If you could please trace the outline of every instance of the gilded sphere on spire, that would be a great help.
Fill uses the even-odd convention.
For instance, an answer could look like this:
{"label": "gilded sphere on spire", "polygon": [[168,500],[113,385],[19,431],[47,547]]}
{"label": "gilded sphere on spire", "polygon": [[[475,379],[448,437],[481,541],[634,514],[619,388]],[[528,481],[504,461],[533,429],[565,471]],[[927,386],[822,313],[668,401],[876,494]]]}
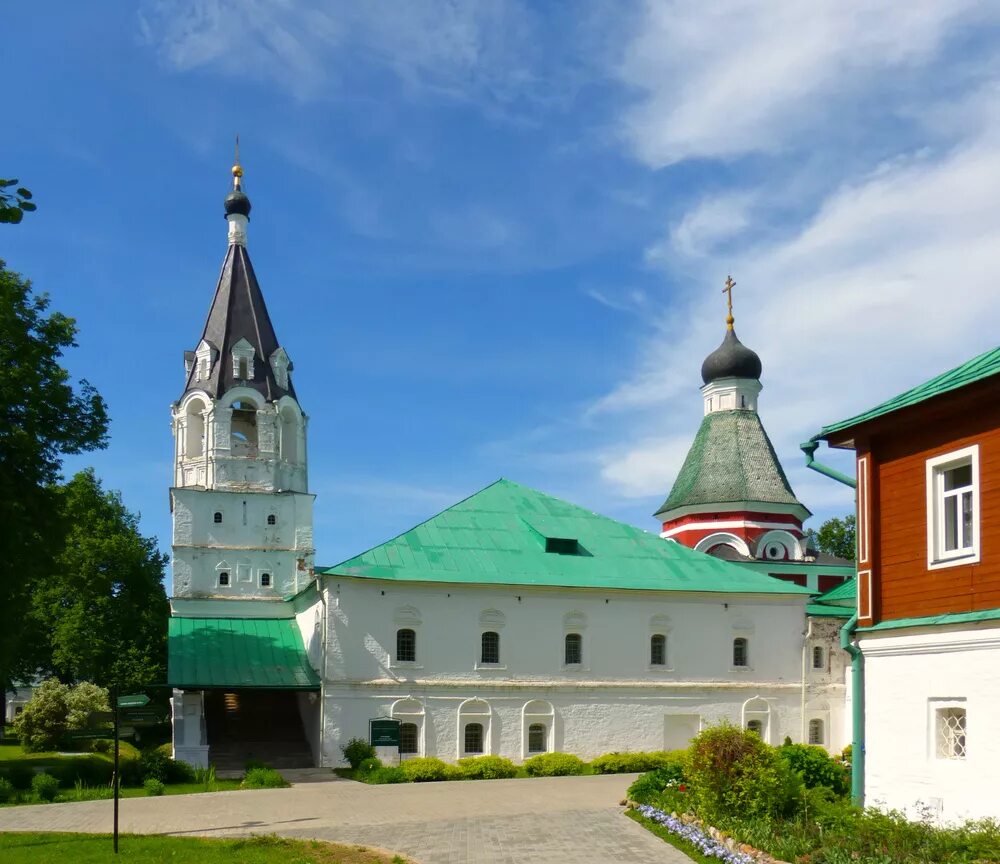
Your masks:
{"label": "gilded sphere on spire", "polygon": [[236,164],[231,168],[233,176],[238,178],[242,177],[244,173],[242,167],[238,164]]}

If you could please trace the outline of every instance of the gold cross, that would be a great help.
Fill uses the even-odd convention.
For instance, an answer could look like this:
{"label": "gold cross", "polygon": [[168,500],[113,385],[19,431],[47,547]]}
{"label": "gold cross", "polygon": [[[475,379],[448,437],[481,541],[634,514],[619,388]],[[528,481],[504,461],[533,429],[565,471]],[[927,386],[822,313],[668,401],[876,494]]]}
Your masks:
{"label": "gold cross", "polygon": [[736,284],[729,274],[726,280],[723,293],[727,294],[727,309],[728,311],[726,321],[728,330],[733,330],[734,318],[732,312],[732,290]]}

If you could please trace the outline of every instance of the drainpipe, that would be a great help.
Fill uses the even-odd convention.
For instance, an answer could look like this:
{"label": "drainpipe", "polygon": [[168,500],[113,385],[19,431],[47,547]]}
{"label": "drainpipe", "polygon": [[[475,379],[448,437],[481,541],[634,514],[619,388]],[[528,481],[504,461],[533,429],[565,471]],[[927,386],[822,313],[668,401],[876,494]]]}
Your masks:
{"label": "drainpipe", "polygon": [[[851,658],[852,728],[852,770],[851,787],[852,803],[860,808],[864,806],[865,723],[864,706],[864,669],[862,653],[852,640],[858,620],[856,611],[840,630],[840,644],[842,649],[848,653]],[[806,467],[852,488],[857,489],[857,479],[815,461],[814,456],[820,442],[814,438],[800,445],[806,459]]]}
{"label": "drainpipe", "polygon": [[864,765],[865,761],[864,738],[864,692],[863,655],[859,648],[851,641],[858,621],[858,615],[856,611],[840,630],[840,645],[851,657],[852,719],[852,766],[851,785],[852,803],[859,807],[864,807]]}

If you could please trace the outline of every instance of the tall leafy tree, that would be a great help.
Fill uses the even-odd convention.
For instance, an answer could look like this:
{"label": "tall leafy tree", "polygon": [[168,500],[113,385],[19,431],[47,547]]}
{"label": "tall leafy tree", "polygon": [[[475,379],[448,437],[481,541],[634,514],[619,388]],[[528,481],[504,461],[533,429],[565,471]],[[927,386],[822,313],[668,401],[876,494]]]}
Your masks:
{"label": "tall leafy tree", "polygon": [[126,508],[118,493],[105,491],[91,469],[79,473],[57,491],[57,509],[65,530],[63,541],[54,557],[52,573],[34,589],[31,615],[32,631],[45,634],[45,666],[64,680],[89,680],[106,687],[115,683],[129,688],[163,682],[166,669],[166,633],[169,610],[162,579],[167,558],[158,551],[155,540],[140,534],[137,517]]}
{"label": "tall leafy tree", "polygon": [[832,518],[823,523],[816,535],[817,544],[820,550],[829,554],[852,561],[855,559],[856,549],[856,518],[853,514],[842,518]]}
{"label": "tall leafy tree", "polygon": [[76,326],[73,319],[50,310],[47,296],[32,293],[30,282],[11,270],[0,259],[0,708],[3,702],[2,693],[10,683],[24,630],[32,592],[38,583],[52,572],[52,551],[61,545],[61,526],[57,514],[57,482],[62,456],[105,447],[108,421],[104,400],[85,380],[75,384],[62,362],[64,350],[75,345]]}

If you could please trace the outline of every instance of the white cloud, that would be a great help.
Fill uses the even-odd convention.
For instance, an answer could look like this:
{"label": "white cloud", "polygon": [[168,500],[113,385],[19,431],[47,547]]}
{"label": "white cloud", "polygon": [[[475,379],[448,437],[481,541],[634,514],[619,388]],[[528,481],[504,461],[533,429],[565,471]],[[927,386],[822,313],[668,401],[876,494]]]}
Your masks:
{"label": "white cloud", "polygon": [[[996,345],[996,301],[1000,295],[995,274],[1000,231],[1000,123],[944,151],[896,158],[862,178],[845,183],[825,200],[810,219],[787,237],[741,251],[735,259],[737,330],[744,342],[762,354],[763,368],[762,418],[794,483],[807,484],[797,446],[826,423],[843,419]],[[697,366],[723,335],[722,310],[715,285],[704,299],[681,301],[662,317],[655,336],[641,345],[641,364],[596,405],[601,412],[619,412],[633,418],[630,437],[603,466],[602,476],[619,493],[640,496],[664,493],[664,477],[679,467],[677,436],[690,443],[695,431],[694,417],[676,412],[678,398],[699,404]],[[1000,98],[990,89],[974,95],[982,118],[1000,117]]]}
{"label": "white cloud", "polygon": [[474,94],[504,102],[536,84],[532,70],[535,47],[533,19],[518,0],[479,0],[470,3],[441,0],[417,3],[376,0],[360,3],[323,3],[312,0],[148,0],[141,9],[139,21],[143,41],[155,47],[168,64],[182,71],[208,66],[231,76],[269,80],[303,100],[349,91],[357,65],[371,65],[388,71],[406,87],[461,98]]}
{"label": "white cloud", "polygon": [[677,253],[689,257],[699,257],[709,254],[721,244],[740,235],[749,226],[751,212],[758,200],[756,195],[746,192],[736,192],[705,197],[670,228],[668,239],[655,244],[647,249],[646,258],[649,263],[663,264]]}
{"label": "white cloud", "polygon": [[859,129],[860,116],[851,116],[859,102],[878,97],[892,79],[921,69],[960,23],[998,16],[997,6],[968,0],[912,0],[903,4],[893,0],[772,0],[766,4],[749,0],[720,0],[711,4],[692,0],[649,0],[617,70],[621,80],[640,95],[623,117],[623,134],[640,161],[657,168],[691,158],[730,158],[759,151],[775,153],[787,149],[815,127]]}

